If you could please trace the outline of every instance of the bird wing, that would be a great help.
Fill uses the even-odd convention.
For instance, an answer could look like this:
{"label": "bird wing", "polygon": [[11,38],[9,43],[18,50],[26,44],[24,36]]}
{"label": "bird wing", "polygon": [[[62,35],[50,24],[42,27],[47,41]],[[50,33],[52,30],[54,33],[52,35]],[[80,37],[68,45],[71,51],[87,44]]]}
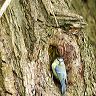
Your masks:
{"label": "bird wing", "polygon": [[62,67],[64,66],[56,66],[55,70],[58,78],[60,80],[61,86],[61,90],[62,94],[64,94],[66,90],[67,85],[66,81],[67,83],[66,71],[67,70]]}
{"label": "bird wing", "polygon": [[58,78],[60,81],[65,78],[66,80],[66,70],[63,69],[63,66],[56,66],[55,69],[56,75],[57,73]]}

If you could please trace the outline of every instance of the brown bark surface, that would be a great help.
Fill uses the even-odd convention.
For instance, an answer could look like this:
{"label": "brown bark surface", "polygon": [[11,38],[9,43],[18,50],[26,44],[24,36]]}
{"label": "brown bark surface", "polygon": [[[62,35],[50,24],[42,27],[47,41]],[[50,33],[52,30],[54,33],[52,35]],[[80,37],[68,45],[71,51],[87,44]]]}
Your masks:
{"label": "brown bark surface", "polygon": [[94,48],[89,41],[88,36],[87,34],[86,36],[86,29],[87,24],[82,16],[81,16],[77,14],[75,9],[70,9],[73,8],[71,4],[75,5],[75,3],[67,0],[32,0],[12,0],[12,1],[6,11],[0,19],[0,96],[61,96],[60,88],[59,84],[55,79],[54,81],[51,66],[53,60],[61,55],[63,55],[66,66],[68,77],[68,85],[66,93],[66,96],[95,96],[96,94],[96,67],[94,54]]}

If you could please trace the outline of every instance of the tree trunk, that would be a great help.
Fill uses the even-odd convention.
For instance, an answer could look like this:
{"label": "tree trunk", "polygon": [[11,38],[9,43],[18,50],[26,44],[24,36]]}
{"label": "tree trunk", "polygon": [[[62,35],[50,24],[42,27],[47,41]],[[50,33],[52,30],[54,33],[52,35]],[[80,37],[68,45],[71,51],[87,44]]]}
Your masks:
{"label": "tree trunk", "polygon": [[[12,0],[12,1],[6,11],[0,19],[0,32],[1,30],[0,37],[0,60],[1,58],[0,65],[0,96],[55,96],[61,96],[60,88],[59,83],[53,78],[53,74],[51,69],[51,65],[55,58],[59,57],[61,53],[62,55],[63,54],[65,64],[66,64],[66,68],[68,77],[68,84],[66,94],[66,96],[96,96],[96,67],[94,54],[94,48],[89,41],[87,33],[88,29],[88,27],[86,27],[89,22],[86,23],[82,16],[78,15],[76,12],[76,10],[79,14],[79,8],[74,8],[80,5],[79,3],[75,4],[73,1],[69,0],[52,0],[54,1],[48,0]],[[81,2],[80,0],[74,0],[79,2]],[[83,2],[87,1],[88,0],[83,0],[82,3]],[[64,50],[62,52],[60,50]],[[90,25],[89,28],[91,29]]]}

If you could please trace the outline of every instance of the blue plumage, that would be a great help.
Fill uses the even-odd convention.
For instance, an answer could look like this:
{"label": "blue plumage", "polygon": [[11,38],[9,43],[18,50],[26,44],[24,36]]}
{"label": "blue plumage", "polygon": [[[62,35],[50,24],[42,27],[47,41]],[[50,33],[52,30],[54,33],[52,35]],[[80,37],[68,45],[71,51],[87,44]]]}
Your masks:
{"label": "blue plumage", "polygon": [[66,86],[67,79],[66,68],[65,67],[64,60],[61,58],[57,58],[57,60],[56,58],[52,64],[52,68],[54,76],[60,81],[61,86],[61,90],[62,94],[64,94],[66,90],[66,88],[67,84]]}

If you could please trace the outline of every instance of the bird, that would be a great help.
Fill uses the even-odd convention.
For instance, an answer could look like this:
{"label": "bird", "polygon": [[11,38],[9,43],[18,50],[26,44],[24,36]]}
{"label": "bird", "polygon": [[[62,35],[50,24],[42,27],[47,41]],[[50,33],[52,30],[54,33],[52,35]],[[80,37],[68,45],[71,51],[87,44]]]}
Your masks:
{"label": "bird", "polygon": [[59,81],[61,85],[61,94],[65,94],[67,86],[67,76],[66,69],[63,58],[57,58],[53,61],[52,66],[52,68],[53,74],[58,81],[59,79]]}

